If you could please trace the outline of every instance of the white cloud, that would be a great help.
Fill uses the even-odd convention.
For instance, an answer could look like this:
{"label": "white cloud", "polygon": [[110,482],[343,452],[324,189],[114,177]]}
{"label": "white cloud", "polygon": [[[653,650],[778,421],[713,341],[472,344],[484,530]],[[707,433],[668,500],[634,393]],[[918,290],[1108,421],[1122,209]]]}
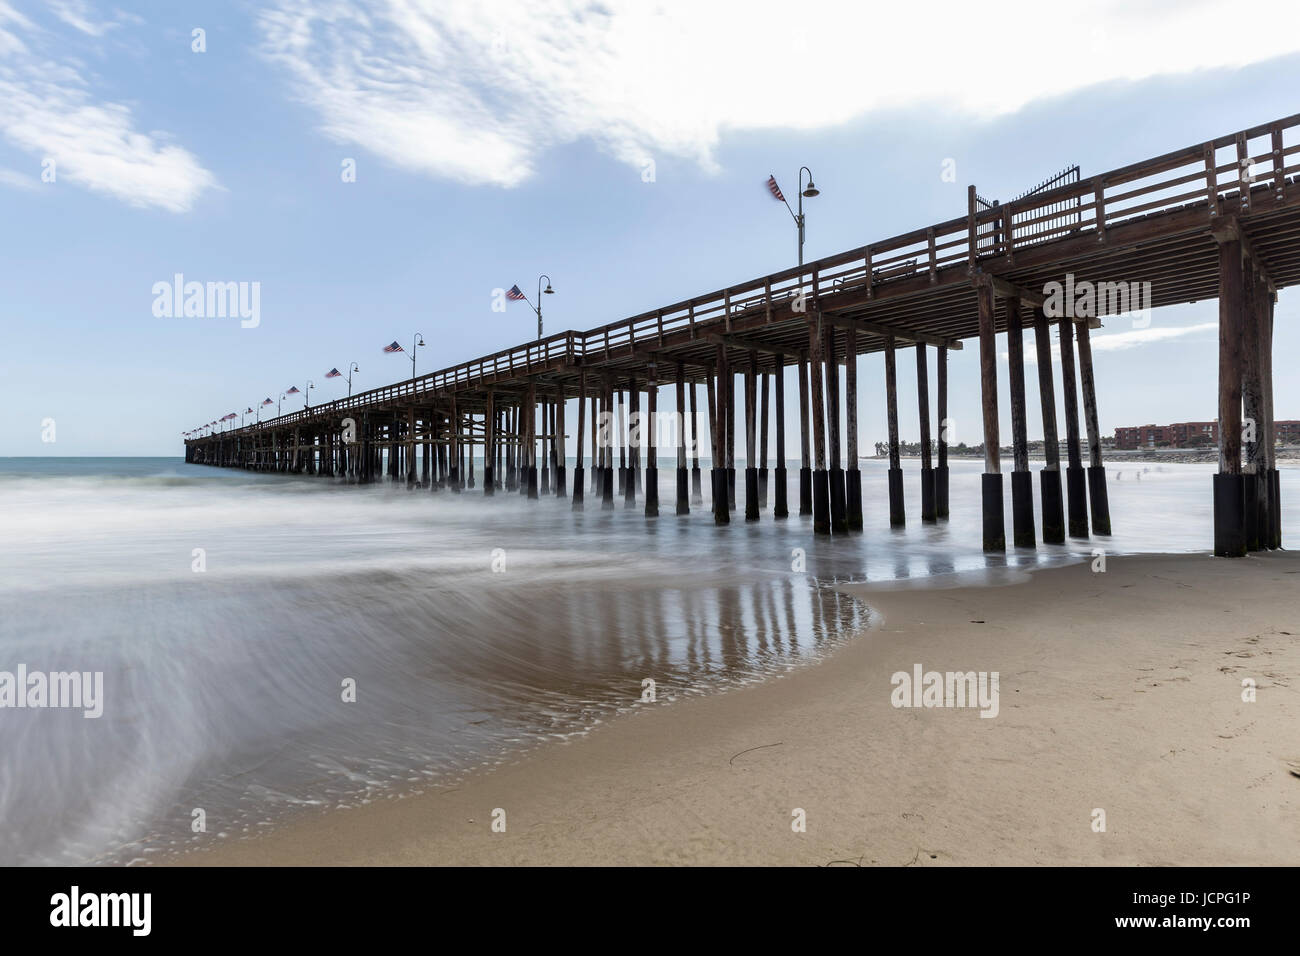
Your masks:
{"label": "white cloud", "polygon": [[[1003,3],[847,4],[839,0],[806,0],[794,6],[772,1],[681,0],[655,4],[634,0],[279,0],[259,18],[267,52],[289,75],[296,96],[317,112],[322,130],[336,141],[357,144],[406,169],[470,182],[512,186],[531,175],[539,150],[583,139],[630,163],[658,153],[687,158],[710,168],[719,138],[728,129],[825,128],[878,108],[934,103],[984,116],[1013,111],[1032,99],[1060,94],[1087,84],[1254,62],[1300,49],[1297,31],[1255,31],[1249,44],[1223,43],[1223,25],[1239,17],[1239,7],[1219,0],[1046,4],[1024,0]],[[1262,0],[1250,9],[1255,22],[1291,22],[1291,0]],[[1061,68],[1065,61],[1088,69]]]}
{"label": "white cloud", "polygon": [[[1089,342],[1092,352],[1122,351],[1145,345],[1187,337],[1198,333],[1211,332],[1217,334],[1218,322],[1207,322],[1186,326],[1162,326],[1152,325],[1145,328],[1136,328],[1123,331],[1100,334],[1094,331],[1090,333]],[[1035,364],[1037,357],[1032,342],[1032,329],[1026,337],[1024,356],[1025,364]],[[1060,353],[1059,343],[1054,342],[1051,347],[1054,360],[1059,361]],[[1125,321],[1124,317],[1114,317],[1106,321],[1117,322]],[[1008,358],[1008,354],[1004,352],[999,354],[1004,361]]]}
{"label": "white cloud", "polygon": [[[49,38],[7,3],[0,0],[0,72],[0,132],[10,143],[32,154],[37,162],[53,159],[57,183],[69,183],[142,207],[156,207],[175,212],[188,211],[202,192],[217,185],[215,178],[188,150],[169,142],[164,133],[139,131],[130,107],[97,98],[73,60],[47,57],[31,47]],[[8,177],[0,182],[15,185]]]}
{"label": "white cloud", "polygon": [[53,13],[63,22],[88,35],[97,37],[102,35],[117,25],[113,22],[96,21],[92,16],[92,10],[87,0],[47,0],[47,4]]}

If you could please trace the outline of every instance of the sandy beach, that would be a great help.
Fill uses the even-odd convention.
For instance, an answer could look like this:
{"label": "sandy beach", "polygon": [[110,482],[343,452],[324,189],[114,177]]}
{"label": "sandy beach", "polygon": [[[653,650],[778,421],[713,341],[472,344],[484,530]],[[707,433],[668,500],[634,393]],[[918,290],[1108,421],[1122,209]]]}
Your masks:
{"label": "sandy beach", "polygon": [[[1004,586],[849,587],[878,612],[876,626],[825,660],[768,682],[681,702],[654,705],[569,742],[544,745],[511,764],[472,776],[456,787],[352,809],[309,814],[258,839],[231,842],[181,858],[183,864],[260,865],[527,864],[992,865],[1015,864],[1297,864],[1300,855],[1300,557],[1274,552],[1228,561],[1202,555],[1110,557],[1102,574],[1086,563],[1035,572]],[[999,673],[997,717],[982,718],[978,708],[894,707],[891,674],[925,670]],[[505,810],[505,832],[493,832],[493,811]],[[794,832],[795,810],[804,811],[807,832]],[[1243,701],[1245,679],[1254,680],[1256,700]]]}

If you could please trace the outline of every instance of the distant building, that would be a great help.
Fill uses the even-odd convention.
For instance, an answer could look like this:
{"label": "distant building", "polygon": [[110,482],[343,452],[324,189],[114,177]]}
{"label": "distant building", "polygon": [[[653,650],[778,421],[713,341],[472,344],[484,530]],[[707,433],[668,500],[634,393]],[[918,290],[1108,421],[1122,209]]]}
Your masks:
{"label": "distant building", "polygon": [[[1186,422],[1163,425],[1152,424],[1128,427],[1116,427],[1115,432],[1115,449],[1132,450],[1162,447],[1185,448],[1217,446],[1219,438],[1217,421]],[[1300,442],[1300,420],[1275,421],[1275,432],[1277,440],[1282,443]]]}

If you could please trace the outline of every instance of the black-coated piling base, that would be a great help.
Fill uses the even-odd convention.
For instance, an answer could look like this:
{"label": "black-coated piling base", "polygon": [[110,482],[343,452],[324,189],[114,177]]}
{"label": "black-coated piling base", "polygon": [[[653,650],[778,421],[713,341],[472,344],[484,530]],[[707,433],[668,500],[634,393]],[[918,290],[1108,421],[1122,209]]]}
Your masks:
{"label": "black-coated piling base", "polygon": [[767,507],[768,497],[769,470],[765,467],[759,469],[758,478],[758,488],[760,509]]}
{"label": "black-coated piling base", "polygon": [[460,493],[461,487],[458,477],[457,469],[453,468],[449,470],[448,482],[453,491]]}
{"label": "black-coated piling base", "polygon": [[1002,474],[998,473],[986,473],[981,476],[983,527],[983,551],[988,552],[1005,552],[1006,548]]}
{"label": "black-coated piling base", "polygon": [[[507,492],[518,491],[518,486],[514,467],[508,467],[506,472],[505,489]],[[439,483],[435,481],[433,486],[437,488]]]}
{"label": "black-coated piling base", "polygon": [[1036,548],[1036,539],[1033,514],[1032,475],[1027,471],[1012,471],[1011,476],[1012,506],[1013,516],[1013,540],[1015,547]]}
{"label": "black-coated piling base", "polygon": [[1213,480],[1214,528],[1214,554],[1220,557],[1240,557],[1246,555],[1246,539],[1244,521],[1243,480],[1241,475],[1216,473]]}
{"label": "black-coated piling base", "polygon": [[527,480],[527,498],[531,500],[535,500],[539,498],[538,487],[538,468],[529,466]]}
{"label": "black-coated piling base", "polygon": [[831,534],[830,515],[830,497],[829,476],[827,470],[817,469],[812,474],[813,521],[814,533],[827,535]]}
{"label": "black-coated piling base", "polygon": [[716,524],[728,524],[730,519],[727,495],[727,480],[726,469],[717,468],[711,470],[711,487],[714,518]]}
{"label": "black-coated piling base", "polygon": [[573,483],[572,510],[577,511],[584,510],[584,469],[581,465],[574,468]]}
{"label": "black-coated piling base", "polygon": [[617,495],[621,496],[625,496],[626,492],[627,476],[627,467],[621,464],[618,468]]}
{"label": "black-coated piling base", "polygon": [[920,472],[921,484],[921,521],[931,523],[937,520],[935,497],[936,486],[935,481],[935,472],[933,467],[922,467]]}
{"label": "black-coated piling base", "polygon": [[564,497],[567,492],[566,466],[560,466],[555,469],[555,493],[557,497]]}
{"label": "black-coated piling base", "polygon": [[1091,510],[1093,534],[1109,536],[1111,532],[1105,465],[1088,467],[1088,487]]}
{"label": "black-coated piling base", "polygon": [[1271,489],[1270,514],[1272,525],[1272,541],[1271,546],[1275,549],[1282,548],[1281,519],[1280,481],[1280,471],[1273,468],[1270,472],[1271,480]]}
{"label": "black-coated piling base", "polygon": [[631,508],[636,506],[636,476],[637,470],[629,465],[626,470],[626,476],[623,488],[624,500],[624,504],[626,508]]}
{"label": "black-coated piling base", "polygon": [[1260,469],[1256,474],[1256,493],[1257,503],[1255,527],[1258,544],[1258,550],[1269,550],[1272,546],[1272,518],[1269,510],[1272,502],[1271,485],[1271,471],[1267,469]]}
{"label": "black-coated piling base", "polygon": [[934,479],[935,493],[935,510],[937,518],[946,519],[950,517],[949,506],[949,470],[948,465],[936,466]]}
{"label": "black-coated piling base", "polygon": [[745,481],[745,521],[755,521],[759,519],[759,480],[758,469],[746,467],[744,475]]}
{"label": "black-coated piling base", "polygon": [[779,519],[788,518],[787,470],[783,465],[775,469],[774,477],[775,483],[773,517]]}
{"label": "black-coated piling base", "polygon": [[862,496],[861,473],[857,467],[846,470],[845,476],[846,525],[850,531],[862,531],[864,524],[862,505]]}
{"label": "black-coated piling base", "polygon": [[900,467],[891,467],[888,472],[888,490],[891,527],[904,527],[906,522],[905,513],[903,475]]}
{"label": "black-coated piling base", "polygon": [[657,517],[659,513],[657,466],[651,465],[646,467],[644,482],[645,511],[646,517]]}
{"label": "black-coated piling base", "polygon": [[831,524],[833,534],[843,534],[848,532],[846,499],[844,473],[841,468],[832,468],[829,473]]}
{"label": "black-coated piling base", "polygon": [[691,493],[692,503],[699,504],[703,504],[702,489],[702,481],[701,470],[699,466],[692,466],[691,471]]}
{"label": "black-coated piling base", "polygon": [[1252,552],[1261,550],[1259,535],[1259,522],[1260,512],[1259,493],[1260,485],[1257,474],[1248,472],[1243,474],[1243,525],[1246,550]]}
{"label": "black-coated piling base", "polygon": [[603,468],[601,474],[602,490],[601,488],[602,510],[613,510],[615,506],[614,503],[614,492],[615,474],[613,468]]}
{"label": "black-coated piling base", "polygon": [[812,495],[812,470],[808,467],[801,467],[799,481],[799,516],[809,516],[813,514]]}
{"label": "black-coated piling base", "polygon": [[1042,505],[1042,539],[1045,544],[1062,544],[1065,540],[1065,526],[1060,469],[1045,469],[1040,472],[1040,490]]}
{"label": "black-coated piling base", "polygon": [[729,467],[725,470],[727,498],[729,509],[736,510],[736,472],[734,467]]}
{"label": "black-coated piling base", "polygon": [[550,492],[550,469],[545,466],[541,470],[541,476],[540,493],[547,496]]}
{"label": "black-coated piling base", "polygon": [[495,494],[494,469],[490,466],[485,466],[484,473],[483,486],[484,496],[491,496]]}
{"label": "black-coated piling base", "polygon": [[678,467],[676,471],[676,515],[684,515],[689,513],[689,476],[688,469],[684,467]]}
{"label": "black-coated piling base", "polygon": [[1084,470],[1079,466],[1068,466],[1066,470],[1068,530],[1069,537],[1082,538],[1088,537],[1088,523],[1086,481]]}

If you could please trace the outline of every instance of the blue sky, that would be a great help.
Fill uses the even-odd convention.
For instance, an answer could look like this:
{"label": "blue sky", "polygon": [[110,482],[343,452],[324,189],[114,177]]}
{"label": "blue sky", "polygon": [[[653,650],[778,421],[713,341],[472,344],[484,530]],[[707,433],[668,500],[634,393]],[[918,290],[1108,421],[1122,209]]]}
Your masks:
{"label": "blue sky", "polygon": [[[1,455],[179,455],[181,431],[314,379],[313,404],[345,393],[324,371],[358,362],[360,389],[409,376],[409,362],[380,349],[422,331],[421,372],[519,343],[535,334],[535,318],[523,304],[492,312],[492,290],[517,283],[532,296],[539,272],[552,276],[558,294],[547,299],[547,331],[586,328],[794,264],[794,226],[762,184],[771,171],[793,196],[797,168],[810,165],[823,194],[808,203],[808,257],[823,256],[964,213],[966,185],[1007,198],[1074,162],[1085,176],[1297,111],[1300,33],[1256,30],[1247,44],[1225,43],[1236,9],[1219,3],[1096,5],[1032,16],[990,7],[927,5],[924,46],[912,14],[844,13],[818,1],[765,14],[765,6],[443,2],[89,3],[0,1],[0,307]],[[1206,302],[1157,312],[1145,334],[1120,323],[1094,333],[1102,427],[1215,417],[1216,304]],[[238,320],[155,317],[152,287],[179,272],[191,280],[260,282],[260,325],[242,329]],[[958,440],[979,441],[977,349],[973,340],[950,360],[950,399]],[[862,445],[885,437],[882,358],[871,355],[860,364]],[[1277,307],[1276,355],[1300,347],[1295,292],[1285,291]],[[913,364],[907,355],[899,371],[903,437],[916,438]],[[1300,386],[1278,361],[1276,417],[1300,419]],[[1041,435],[1034,379],[1030,378],[1030,437]],[[1257,22],[1290,23],[1294,15],[1262,5]],[[1077,50],[1062,69],[1067,46],[1043,37],[1074,36]],[[969,43],[970,30],[999,40],[986,51]],[[342,182],[341,163],[356,160],[356,182]],[[42,421],[53,418],[58,440],[42,442]],[[945,159],[956,161],[957,182],[940,178]],[[42,181],[43,163],[54,160],[55,181]],[[194,29],[203,29],[206,50],[194,52]],[[654,160],[654,182],[643,182],[644,161]],[[1003,373],[1003,436],[1010,438]]]}

